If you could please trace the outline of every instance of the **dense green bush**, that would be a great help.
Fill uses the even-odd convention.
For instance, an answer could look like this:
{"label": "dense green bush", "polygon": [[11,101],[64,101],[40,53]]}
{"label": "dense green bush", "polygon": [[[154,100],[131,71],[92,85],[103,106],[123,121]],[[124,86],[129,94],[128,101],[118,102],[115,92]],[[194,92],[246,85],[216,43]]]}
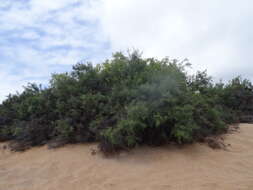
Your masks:
{"label": "dense green bush", "polygon": [[106,60],[103,64],[94,66],[90,63],[85,64],[81,63],[75,65],[70,73],[54,74],[47,89],[35,84],[28,84],[22,93],[9,96],[0,106],[0,141],[12,140],[12,149],[17,150],[24,150],[32,146],[42,145],[54,141],[67,143],[90,142],[99,142],[100,149],[105,152],[112,152],[122,149],[128,149],[143,144],[155,146],[171,142],[182,144],[203,140],[205,137],[226,132],[228,125],[235,122],[246,121],[251,118],[253,111],[253,87],[250,81],[238,77],[226,84],[220,83],[215,84],[205,71],[192,76],[188,75],[185,69],[188,65],[187,61],[180,62],[176,60],[147,58],[143,59],[137,51],[127,56],[121,53],[114,54],[112,60]]}

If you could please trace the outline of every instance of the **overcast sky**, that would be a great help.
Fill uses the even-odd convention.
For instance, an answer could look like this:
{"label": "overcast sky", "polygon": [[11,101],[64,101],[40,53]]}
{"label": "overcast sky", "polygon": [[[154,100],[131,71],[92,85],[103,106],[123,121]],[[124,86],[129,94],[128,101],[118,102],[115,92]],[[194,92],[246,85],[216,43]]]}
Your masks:
{"label": "overcast sky", "polygon": [[249,0],[179,0],[175,1],[169,0],[0,0],[0,102],[9,94],[22,89],[22,85],[32,82],[46,84],[52,73],[69,71],[72,65],[81,60],[92,61],[96,63],[110,57],[112,52],[134,48],[140,49],[145,57],[162,57],[167,56],[180,59],[188,58],[193,66],[193,70],[207,70],[210,75],[228,80],[232,77],[239,75],[253,80],[253,66],[252,62],[253,46],[253,2]]}

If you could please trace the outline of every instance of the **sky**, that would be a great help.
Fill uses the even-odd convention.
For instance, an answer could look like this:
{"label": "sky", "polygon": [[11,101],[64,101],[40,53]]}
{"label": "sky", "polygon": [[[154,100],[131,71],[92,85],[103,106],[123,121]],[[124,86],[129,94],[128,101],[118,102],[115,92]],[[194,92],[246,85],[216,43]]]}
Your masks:
{"label": "sky", "polygon": [[128,49],[138,49],[143,52],[143,57],[151,57],[162,58],[166,56],[182,60],[187,57],[192,65],[192,71],[205,70],[217,79],[229,80],[233,77],[240,75],[253,81],[253,60],[252,56],[253,50],[253,2],[249,0],[180,0],[174,1],[168,0],[40,0],[0,0],[0,101],[4,100],[8,94],[22,91],[22,86],[30,82],[40,83],[46,85],[52,73],[70,72],[72,65],[80,61],[90,61],[96,64],[110,57],[113,52],[120,51],[124,52]]}

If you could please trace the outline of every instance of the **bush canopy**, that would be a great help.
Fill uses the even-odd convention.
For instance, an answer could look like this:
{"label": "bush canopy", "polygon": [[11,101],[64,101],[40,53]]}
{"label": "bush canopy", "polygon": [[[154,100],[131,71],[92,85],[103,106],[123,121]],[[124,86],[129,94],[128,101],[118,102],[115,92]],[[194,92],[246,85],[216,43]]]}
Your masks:
{"label": "bush canopy", "polygon": [[126,55],[119,52],[114,54],[111,59],[95,66],[90,63],[79,63],[73,66],[71,73],[53,74],[48,87],[44,88],[40,85],[34,84],[29,84],[25,87],[23,92],[10,95],[0,104],[0,141],[12,140],[12,150],[24,150],[33,146],[43,145],[48,143],[57,142],[61,145],[68,143],[93,142],[99,142],[99,147],[103,152],[108,153],[123,149],[128,149],[143,144],[156,146],[171,142],[182,144],[201,141],[206,137],[227,132],[228,124],[250,120],[253,112],[253,87],[250,81],[237,77],[225,84],[221,82],[214,83],[211,77],[207,75],[206,71],[190,75],[185,71],[189,64],[185,61],[172,60],[165,58],[160,60],[153,58],[142,58],[138,50]]}

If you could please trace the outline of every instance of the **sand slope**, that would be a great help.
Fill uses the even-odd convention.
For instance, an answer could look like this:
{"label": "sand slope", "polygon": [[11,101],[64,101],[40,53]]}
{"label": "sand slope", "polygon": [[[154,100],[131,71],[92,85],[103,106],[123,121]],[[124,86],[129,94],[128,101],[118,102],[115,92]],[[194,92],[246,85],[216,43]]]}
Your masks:
{"label": "sand slope", "polygon": [[71,145],[61,148],[49,151],[46,147],[34,148],[23,153],[11,153],[6,150],[0,149],[0,190],[105,190],[167,190],[171,189],[175,190],[213,190],[217,189],[222,190],[253,190],[253,125],[246,124],[242,124],[239,132],[232,134],[226,136],[226,143],[230,143],[231,147],[228,151],[220,150],[213,150],[205,145],[198,144],[190,145],[180,149],[172,146],[157,148],[142,147],[134,150],[129,153],[124,153],[116,157],[108,159],[104,158],[100,155],[91,155],[90,149],[96,147],[96,144],[86,145]]}

